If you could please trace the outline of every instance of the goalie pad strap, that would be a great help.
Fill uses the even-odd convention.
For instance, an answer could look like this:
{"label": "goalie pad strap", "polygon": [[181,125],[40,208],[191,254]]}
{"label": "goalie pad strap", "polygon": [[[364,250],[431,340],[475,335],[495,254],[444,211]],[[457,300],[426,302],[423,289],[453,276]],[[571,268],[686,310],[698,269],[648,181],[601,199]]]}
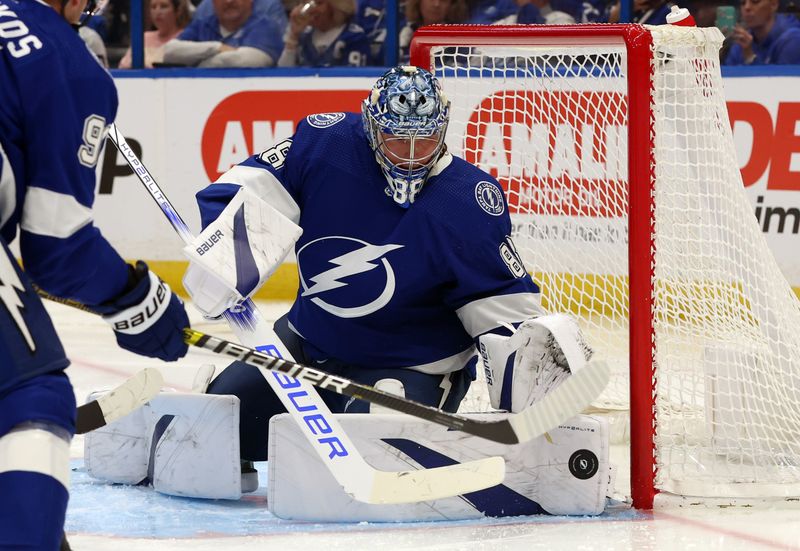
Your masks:
{"label": "goalie pad strap", "polygon": [[0,473],[15,471],[37,472],[53,478],[69,490],[70,469],[69,464],[69,442],[60,436],[42,428],[27,428],[20,430],[14,430],[0,438]]}

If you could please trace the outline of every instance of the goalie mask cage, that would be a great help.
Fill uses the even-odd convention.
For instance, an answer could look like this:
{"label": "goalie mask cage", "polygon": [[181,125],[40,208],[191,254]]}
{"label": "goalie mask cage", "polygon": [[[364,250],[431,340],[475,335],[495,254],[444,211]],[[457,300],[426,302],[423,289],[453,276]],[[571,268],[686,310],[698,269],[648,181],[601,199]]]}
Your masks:
{"label": "goalie mask cage", "polygon": [[627,25],[528,26],[451,26],[422,27],[411,44],[411,62],[437,74],[452,105],[447,143],[450,150],[495,176],[506,190],[516,248],[541,288],[545,309],[576,314],[596,354],[613,366],[612,382],[593,407],[609,411],[630,411],[631,493],[635,507],[651,509],[656,491],[707,497],[787,497],[800,495],[800,306],[771,254],[743,189],[724,98],[718,55],[723,36],[715,29]]}

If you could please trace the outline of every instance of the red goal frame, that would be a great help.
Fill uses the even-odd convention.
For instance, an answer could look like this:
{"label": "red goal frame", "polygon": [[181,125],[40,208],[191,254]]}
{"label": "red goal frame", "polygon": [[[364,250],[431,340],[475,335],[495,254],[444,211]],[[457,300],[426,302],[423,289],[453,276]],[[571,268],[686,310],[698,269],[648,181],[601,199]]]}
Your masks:
{"label": "red goal frame", "polygon": [[655,407],[656,391],[655,338],[653,318],[653,295],[655,252],[654,226],[655,161],[653,99],[653,38],[644,26],[632,24],[604,25],[589,24],[548,26],[540,25],[489,26],[477,25],[437,25],[420,28],[415,34],[410,47],[410,63],[429,70],[432,66],[431,49],[438,46],[518,45],[595,44],[623,40],[627,50],[628,106],[628,178],[629,185],[628,226],[630,361],[630,433],[631,490],[634,508],[651,509],[656,492],[655,432],[656,428]]}

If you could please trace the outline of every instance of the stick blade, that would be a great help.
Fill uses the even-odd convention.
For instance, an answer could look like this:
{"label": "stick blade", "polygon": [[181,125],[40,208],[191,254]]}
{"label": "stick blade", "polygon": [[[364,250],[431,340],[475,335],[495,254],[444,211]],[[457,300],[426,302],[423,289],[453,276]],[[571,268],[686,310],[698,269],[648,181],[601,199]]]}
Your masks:
{"label": "stick blade", "polygon": [[140,371],[110,392],[78,408],[76,427],[76,434],[83,434],[95,430],[129,414],[156,396],[163,386],[163,378],[159,370],[154,368],[145,368]]}
{"label": "stick blade", "polygon": [[374,504],[393,504],[422,502],[451,497],[481,490],[501,484],[505,476],[505,460],[498,456],[436,468],[394,472],[384,471],[375,471],[372,486],[363,490],[364,495],[350,494],[357,500]]}
{"label": "stick blade", "polygon": [[511,424],[519,442],[524,442],[537,437],[554,428],[583,411],[591,402],[597,398],[607,385],[610,377],[610,369],[605,361],[591,361],[583,369],[572,375],[542,399],[531,406],[509,418]]}

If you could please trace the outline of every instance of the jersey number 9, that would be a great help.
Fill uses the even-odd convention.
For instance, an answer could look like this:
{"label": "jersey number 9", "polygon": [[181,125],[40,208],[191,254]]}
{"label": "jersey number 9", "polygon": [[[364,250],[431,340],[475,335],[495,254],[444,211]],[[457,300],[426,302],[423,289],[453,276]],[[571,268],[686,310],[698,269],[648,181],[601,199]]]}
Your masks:
{"label": "jersey number 9", "polygon": [[83,142],[78,151],[78,157],[81,164],[90,168],[94,167],[98,160],[105,136],[106,123],[104,118],[98,115],[89,115],[84,122],[83,135]]}

